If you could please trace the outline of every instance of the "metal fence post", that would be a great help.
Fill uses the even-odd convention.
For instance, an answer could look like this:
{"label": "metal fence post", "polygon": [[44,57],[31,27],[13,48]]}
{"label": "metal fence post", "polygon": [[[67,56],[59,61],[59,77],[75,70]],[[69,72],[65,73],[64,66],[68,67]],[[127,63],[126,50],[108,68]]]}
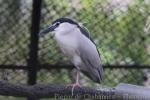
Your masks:
{"label": "metal fence post", "polygon": [[[36,84],[37,75],[37,71],[38,57],[38,34],[37,34],[39,31],[40,22],[41,6],[41,0],[33,0],[32,11],[32,21],[31,32],[30,41],[30,45],[29,49],[30,49],[29,53],[28,66],[29,66],[28,71],[28,84],[31,85]],[[27,99],[30,100],[34,100],[36,99],[30,98]]]}

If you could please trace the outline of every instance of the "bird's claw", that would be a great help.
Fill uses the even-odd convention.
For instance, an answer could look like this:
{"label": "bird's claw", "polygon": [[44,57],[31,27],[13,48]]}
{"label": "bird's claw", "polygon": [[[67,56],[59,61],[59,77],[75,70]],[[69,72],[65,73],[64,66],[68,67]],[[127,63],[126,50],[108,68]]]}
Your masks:
{"label": "bird's claw", "polygon": [[72,87],[72,91],[71,89],[72,93],[72,97],[73,96],[73,92],[75,87],[79,87],[80,89],[81,85],[78,83],[74,83],[76,84],[70,84],[66,86],[68,87]]}

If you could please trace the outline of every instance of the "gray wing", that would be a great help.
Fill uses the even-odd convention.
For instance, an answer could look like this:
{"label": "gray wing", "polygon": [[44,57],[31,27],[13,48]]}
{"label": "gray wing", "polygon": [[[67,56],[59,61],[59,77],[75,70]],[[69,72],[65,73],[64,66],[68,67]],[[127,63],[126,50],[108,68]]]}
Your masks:
{"label": "gray wing", "polygon": [[80,25],[81,26],[78,26],[82,34],[86,36],[87,38],[91,40],[91,42],[93,42],[95,44],[92,38],[91,38],[89,30],[85,27]]}
{"label": "gray wing", "polygon": [[102,66],[100,62],[100,58],[99,53],[97,49],[95,44],[88,38],[86,36],[82,35],[81,37],[80,35],[78,42],[79,40],[78,53],[79,54],[83,64],[80,67],[82,72],[88,76],[90,78],[99,83],[102,81],[103,77],[103,70]]}
{"label": "gray wing", "polygon": [[79,28],[82,33],[88,38],[91,39],[90,33],[88,29],[85,27],[80,25]]}

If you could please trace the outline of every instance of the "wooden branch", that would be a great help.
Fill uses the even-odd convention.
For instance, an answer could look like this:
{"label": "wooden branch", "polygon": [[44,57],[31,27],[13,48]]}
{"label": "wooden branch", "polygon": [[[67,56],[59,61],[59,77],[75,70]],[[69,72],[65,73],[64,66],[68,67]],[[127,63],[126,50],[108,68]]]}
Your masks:
{"label": "wooden branch", "polygon": [[11,84],[11,83],[0,81],[0,95],[7,96],[22,97],[39,98],[94,98],[98,99],[100,98],[102,100],[106,98],[106,97],[111,99],[114,95],[114,90],[110,88],[108,89],[95,88],[83,87],[75,87],[74,91],[72,96],[72,87],[61,86],[57,85],[47,85],[37,84],[32,86],[22,85]]}
{"label": "wooden branch", "polygon": [[74,98],[79,99],[81,98],[88,99],[108,100],[150,100],[150,89],[145,87],[141,86],[134,85],[121,83],[117,87],[113,88],[99,88],[81,87],[76,87],[73,92],[73,96],[72,93],[72,87],[69,87],[57,85],[46,85],[38,84],[31,86],[24,85],[18,84],[20,85],[13,84],[6,82],[0,81],[0,95],[6,96],[23,97],[27,97],[36,99],[41,98],[51,98],[60,99],[67,98],[69,99]]}

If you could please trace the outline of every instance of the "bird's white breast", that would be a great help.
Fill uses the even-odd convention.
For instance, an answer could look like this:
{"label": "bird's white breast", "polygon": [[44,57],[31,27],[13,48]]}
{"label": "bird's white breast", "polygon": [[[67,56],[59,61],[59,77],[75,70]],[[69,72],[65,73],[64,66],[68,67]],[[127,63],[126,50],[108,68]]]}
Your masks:
{"label": "bird's white breast", "polygon": [[72,31],[69,33],[59,33],[59,32],[55,34],[55,39],[63,53],[65,53],[67,56],[72,57],[75,55],[76,55],[76,50],[78,47],[78,39],[77,41],[78,37],[77,35],[78,33],[76,35],[76,31],[74,31],[76,30]]}
{"label": "bird's white breast", "polygon": [[[82,62],[80,57],[78,53],[77,55],[77,52],[79,44],[79,39],[78,41],[80,34],[81,36],[80,30],[78,29],[73,29],[73,28],[71,29],[70,27],[71,31],[67,31],[69,30],[65,31],[64,30],[62,31],[57,31],[55,34],[55,39],[59,46],[61,50],[65,55],[69,57],[69,61],[70,59],[71,61],[77,68],[77,69],[81,69],[78,67],[81,63]],[[69,33],[66,33],[67,32]]]}

